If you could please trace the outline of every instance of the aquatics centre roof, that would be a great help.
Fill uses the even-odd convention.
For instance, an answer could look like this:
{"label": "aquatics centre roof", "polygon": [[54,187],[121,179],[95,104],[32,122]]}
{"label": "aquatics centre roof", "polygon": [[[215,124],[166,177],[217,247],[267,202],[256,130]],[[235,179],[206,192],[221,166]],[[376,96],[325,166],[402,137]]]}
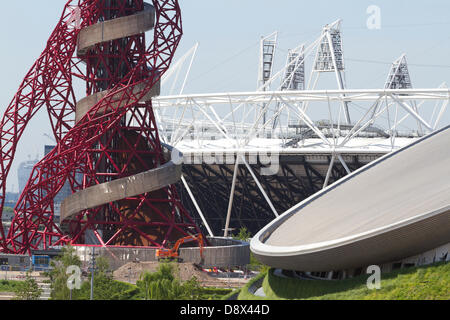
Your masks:
{"label": "aquatics centre roof", "polygon": [[261,261],[273,267],[291,270],[314,271],[331,271],[384,263],[412,256],[450,242],[450,147],[450,126],[420,139],[408,146],[380,158],[325,189],[291,209],[260,231],[253,239],[251,245],[252,250]]}

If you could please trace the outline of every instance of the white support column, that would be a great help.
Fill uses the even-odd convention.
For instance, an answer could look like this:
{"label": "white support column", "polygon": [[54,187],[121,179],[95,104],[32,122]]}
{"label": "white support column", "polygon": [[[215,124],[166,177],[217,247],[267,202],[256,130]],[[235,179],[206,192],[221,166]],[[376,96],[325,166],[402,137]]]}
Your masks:
{"label": "white support column", "polygon": [[434,130],[436,130],[442,117],[446,110],[448,106],[449,102],[449,100],[445,100],[443,103],[438,116],[437,116],[436,120],[434,124]]}
{"label": "white support column", "polygon": [[334,164],[336,158],[335,154],[333,154],[330,163],[330,167],[329,165],[328,171],[326,176],[325,181],[323,188],[324,189],[328,186],[329,182],[329,181]]}
{"label": "white support column", "polygon": [[214,237],[214,235],[210,227],[201,210],[186,180],[185,179],[185,178],[182,174],[181,179],[183,183],[183,184],[188,192],[189,195],[193,203],[203,222],[208,232],[211,237]]}
{"label": "white support column", "polygon": [[348,174],[351,174],[351,170],[348,167],[346,163],[342,157],[341,154],[338,154],[338,158],[341,163],[345,169]]}
{"label": "white support column", "polygon": [[247,161],[246,162],[245,156],[242,156],[242,160],[243,162],[246,166],[253,178],[258,187],[263,195],[265,199],[269,205],[275,216],[276,217],[277,217],[278,219],[279,215],[270,199],[263,188]]}
{"label": "white support column", "polygon": [[236,162],[234,170],[231,192],[229,202],[227,215],[225,228],[224,235],[225,238],[228,237],[229,231],[229,227],[231,218],[231,214],[234,200],[235,189],[236,185],[237,176],[239,168],[239,156],[236,157]]}

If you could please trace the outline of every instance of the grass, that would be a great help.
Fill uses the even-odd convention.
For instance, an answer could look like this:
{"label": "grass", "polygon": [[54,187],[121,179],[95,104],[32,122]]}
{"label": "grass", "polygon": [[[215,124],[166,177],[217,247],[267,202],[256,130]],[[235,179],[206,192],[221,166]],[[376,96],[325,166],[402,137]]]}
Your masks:
{"label": "grass", "polygon": [[199,300],[223,300],[224,298],[232,295],[233,291],[232,289],[213,288],[211,287],[204,287],[202,288],[201,288],[199,294],[200,292]]}
{"label": "grass", "polygon": [[[143,300],[143,294],[136,285],[114,280],[113,280],[103,284],[97,284],[95,290],[95,299],[102,300]],[[221,300],[224,296],[229,295],[232,291],[231,289],[227,289],[210,287],[201,287],[195,292],[198,297],[198,300]],[[87,281],[83,283],[81,290],[74,291],[73,300],[90,300],[90,282]]]}
{"label": "grass", "polygon": [[249,292],[249,289],[257,282],[266,277],[267,273],[268,272],[261,272],[260,274],[250,281],[242,288],[240,293],[237,299],[240,300],[265,300],[264,297],[259,297],[254,295]]}
{"label": "grass", "polygon": [[[381,279],[381,290],[369,290],[365,284],[369,275],[364,275],[355,278],[337,281],[304,280],[278,277],[273,274],[273,270],[269,271],[264,279],[263,286],[268,300],[299,299],[322,300],[450,300],[450,263],[440,263],[429,266],[409,268],[395,271],[390,273],[382,274]],[[248,291],[249,286],[243,289],[239,299],[243,298],[246,300],[262,299],[251,295]]]}
{"label": "grass", "polygon": [[230,299],[236,295],[238,296],[241,292],[241,289],[234,289],[236,290],[232,290],[231,292],[224,296],[222,296],[221,300],[232,300]]}
{"label": "grass", "polygon": [[11,293],[15,293],[19,288],[22,284],[24,282],[20,281],[4,280],[0,280],[0,292],[6,293],[7,292]]}

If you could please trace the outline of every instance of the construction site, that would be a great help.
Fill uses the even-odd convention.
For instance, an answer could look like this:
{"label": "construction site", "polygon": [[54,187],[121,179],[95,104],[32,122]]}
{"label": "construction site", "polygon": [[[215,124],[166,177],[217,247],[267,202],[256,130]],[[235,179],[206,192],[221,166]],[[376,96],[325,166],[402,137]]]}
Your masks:
{"label": "construction site", "polygon": [[[446,173],[450,167],[450,154],[446,150],[450,134],[446,122],[450,93],[445,83],[437,88],[414,88],[405,53],[396,59],[386,71],[386,81],[376,89],[348,89],[341,19],[321,27],[319,37],[288,51],[282,69],[275,71],[275,59],[278,54],[278,32],[261,37],[259,44],[257,87],[255,91],[185,94],[184,89],[198,49],[198,43],[178,60],[174,58],[183,36],[182,14],[178,0],[154,0],[147,3],[142,0],[69,0],[44,50],[29,70],[3,115],[0,126],[0,264],[2,271],[17,272],[16,277],[28,269],[46,269],[64,246],[72,246],[86,269],[95,255],[106,257],[116,280],[135,284],[143,271],[156,271],[160,261],[178,261],[178,277],[184,281],[196,277],[204,287],[240,288],[258,273],[248,269],[252,253],[263,264],[276,269],[300,272],[316,279],[344,279],[361,274],[361,269],[377,263],[387,272],[399,264],[417,266],[450,259],[450,204],[447,195],[450,188]],[[33,165],[28,164],[31,173],[11,213],[6,211],[7,179],[11,172],[19,143],[33,118],[41,109],[47,112],[55,146]],[[173,88],[182,77],[182,89],[161,96],[162,88]],[[321,80],[331,76],[333,87],[318,90]],[[236,234],[246,230],[253,238],[237,240]],[[75,83],[81,84],[83,91],[79,93]]]}

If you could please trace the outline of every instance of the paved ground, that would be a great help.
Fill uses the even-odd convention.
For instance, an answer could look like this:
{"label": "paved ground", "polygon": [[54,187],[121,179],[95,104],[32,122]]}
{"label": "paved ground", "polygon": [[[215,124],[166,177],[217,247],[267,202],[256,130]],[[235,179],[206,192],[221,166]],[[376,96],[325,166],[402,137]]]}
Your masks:
{"label": "paved ground", "polygon": [[0,293],[0,301],[4,301],[11,300],[15,297],[15,294],[13,293],[9,293],[5,292],[7,293]]}
{"label": "paved ground", "polygon": [[49,283],[38,282],[39,287],[42,289],[42,293],[40,299],[41,300],[49,300],[51,295],[51,284]]}
{"label": "paved ground", "polygon": [[[26,277],[26,272],[7,271],[0,271],[0,280],[8,280],[23,281]],[[42,277],[40,272],[34,272],[32,273],[31,274],[31,278],[32,277],[38,281],[46,278]]]}

